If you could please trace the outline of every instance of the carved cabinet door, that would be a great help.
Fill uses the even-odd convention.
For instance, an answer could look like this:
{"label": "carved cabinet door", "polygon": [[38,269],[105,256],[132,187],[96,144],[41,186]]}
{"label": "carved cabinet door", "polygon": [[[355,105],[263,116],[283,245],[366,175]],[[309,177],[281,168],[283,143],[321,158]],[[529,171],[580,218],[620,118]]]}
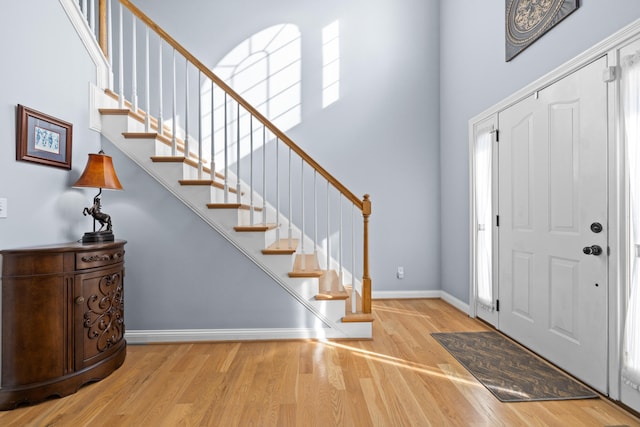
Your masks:
{"label": "carved cabinet door", "polygon": [[116,352],[125,343],[124,338],[125,327],[124,322],[124,297],[123,278],[124,274],[123,263],[119,263],[110,268],[76,275],[75,280],[74,298],[75,362],[75,369],[79,370],[92,365]]}

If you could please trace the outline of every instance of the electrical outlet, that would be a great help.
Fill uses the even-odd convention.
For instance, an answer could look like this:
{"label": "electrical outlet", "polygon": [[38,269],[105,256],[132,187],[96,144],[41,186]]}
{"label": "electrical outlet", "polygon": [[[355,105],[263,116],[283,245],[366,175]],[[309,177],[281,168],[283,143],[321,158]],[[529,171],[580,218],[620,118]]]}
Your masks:
{"label": "electrical outlet", "polygon": [[404,267],[400,266],[397,269],[397,278],[399,279],[403,279],[404,277]]}
{"label": "electrical outlet", "polygon": [[0,218],[7,218],[7,199],[5,198],[0,198]]}

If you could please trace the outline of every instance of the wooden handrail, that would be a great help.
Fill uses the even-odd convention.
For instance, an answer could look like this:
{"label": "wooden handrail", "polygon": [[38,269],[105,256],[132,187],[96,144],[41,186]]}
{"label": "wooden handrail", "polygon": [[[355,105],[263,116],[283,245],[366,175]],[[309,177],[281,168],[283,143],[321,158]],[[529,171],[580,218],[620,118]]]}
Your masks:
{"label": "wooden handrail", "polygon": [[128,0],[119,0],[121,4],[127,7],[137,18],[148,26],[166,42],[183,56],[201,72],[210,79],[256,118],[276,136],[302,158],[305,162],[311,166],[333,186],[362,211],[363,209],[363,202],[345,186],[335,178],[312,158],[301,148],[296,144],[283,132],[229,86],[193,55],[140,10]]}

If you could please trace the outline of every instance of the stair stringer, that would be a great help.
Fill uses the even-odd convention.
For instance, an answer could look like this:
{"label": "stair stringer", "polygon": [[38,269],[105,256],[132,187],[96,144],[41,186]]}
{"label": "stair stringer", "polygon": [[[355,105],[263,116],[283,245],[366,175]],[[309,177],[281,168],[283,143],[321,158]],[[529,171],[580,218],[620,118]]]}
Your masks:
{"label": "stair stringer", "polygon": [[[327,328],[318,328],[318,338],[372,338],[372,322],[342,323],[341,319],[345,316],[345,301],[315,300],[317,282],[311,282],[318,279],[288,278],[295,255],[265,255],[261,252],[274,238],[274,229],[261,236],[256,236],[257,232],[236,232],[232,226],[248,222],[249,211],[230,209],[208,209],[206,205],[210,201],[203,199],[202,189],[185,187],[178,183],[180,179],[196,179],[197,171],[191,166],[166,163],[154,163],[150,157],[156,154],[155,140],[143,140],[129,141],[122,134],[127,132],[144,132],[144,125],[128,115],[102,115],[101,133],[121,151],[188,207],[217,232],[260,268],[320,321]],[[279,224],[286,224],[286,219],[281,216]]]}

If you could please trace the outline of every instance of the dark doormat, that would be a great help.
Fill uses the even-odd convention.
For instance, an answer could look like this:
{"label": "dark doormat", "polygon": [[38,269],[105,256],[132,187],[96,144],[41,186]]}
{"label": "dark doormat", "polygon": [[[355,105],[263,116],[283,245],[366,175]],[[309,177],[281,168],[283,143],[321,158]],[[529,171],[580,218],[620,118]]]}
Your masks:
{"label": "dark doormat", "polygon": [[497,332],[432,333],[433,337],[479,381],[501,401],[506,402],[582,399],[599,397],[593,391]]}

